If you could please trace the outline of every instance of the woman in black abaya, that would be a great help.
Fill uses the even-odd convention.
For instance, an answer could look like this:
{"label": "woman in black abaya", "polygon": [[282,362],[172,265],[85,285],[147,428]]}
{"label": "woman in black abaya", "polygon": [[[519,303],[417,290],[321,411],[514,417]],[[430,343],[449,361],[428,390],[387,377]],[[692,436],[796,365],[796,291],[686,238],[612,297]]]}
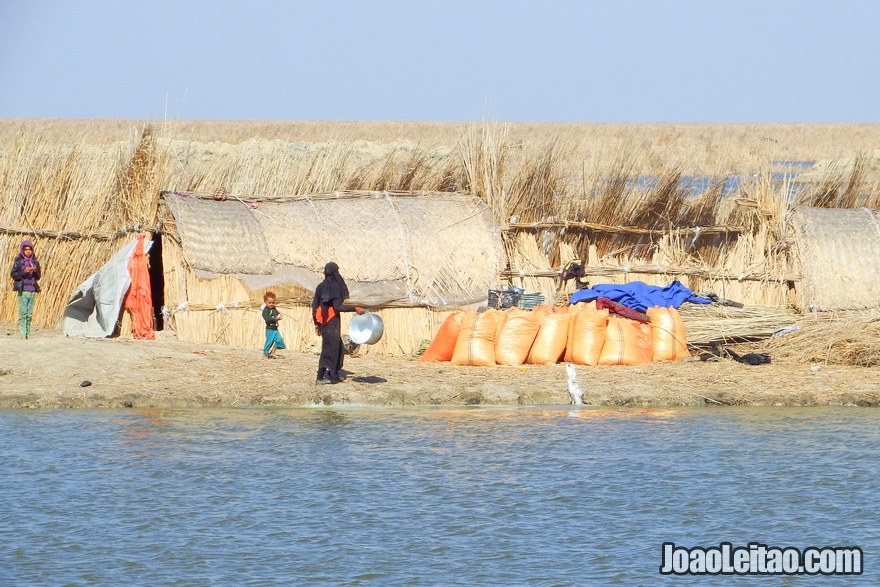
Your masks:
{"label": "woman in black abaya", "polygon": [[364,314],[366,310],[358,306],[346,305],[342,303],[349,297],[348,288],[339,273],[337,263],[330,262],[325,265],[324,271],[325,279],[317,286],[312,303],[312,315],[317,334],[322,337],[322,342],[316,384],[329,384],[341,382],[342,378],[339,372],[343,365],[343,345],[341,335],[340,312],[355,312],[359,314]]}

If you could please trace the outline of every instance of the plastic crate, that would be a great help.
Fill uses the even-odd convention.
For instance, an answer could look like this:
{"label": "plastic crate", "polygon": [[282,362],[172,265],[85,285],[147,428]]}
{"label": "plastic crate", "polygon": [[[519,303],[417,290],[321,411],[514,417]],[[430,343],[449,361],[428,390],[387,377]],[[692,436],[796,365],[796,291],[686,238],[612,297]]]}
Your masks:
{"label": "plastic crate", "polygon": [[520,293],[512,290],[494,290],[490,289],[488,292],[488,301],[487,306],[491,308],[501,309],[505,309],[516,306],[519,302],[521,295]]}
{"label": "plastic crate", "polygon": [[545,303],[545,299],[543,295],[539,293],[526,293],[521,296],[517,303],[517,307],[523,309],[530,310],[537,306]]}

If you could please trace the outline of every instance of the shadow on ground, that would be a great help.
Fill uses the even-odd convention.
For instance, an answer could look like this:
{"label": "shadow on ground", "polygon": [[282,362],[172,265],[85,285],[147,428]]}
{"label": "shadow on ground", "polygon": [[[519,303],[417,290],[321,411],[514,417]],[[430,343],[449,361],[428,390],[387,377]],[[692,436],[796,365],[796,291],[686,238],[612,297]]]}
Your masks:
{"label": "shadow on ground", "polygon": [[387,382],[387,379],[377,376],[358,376],[356,377],[352,377],[350,380],[354,382],[365,383],[382,383]]}

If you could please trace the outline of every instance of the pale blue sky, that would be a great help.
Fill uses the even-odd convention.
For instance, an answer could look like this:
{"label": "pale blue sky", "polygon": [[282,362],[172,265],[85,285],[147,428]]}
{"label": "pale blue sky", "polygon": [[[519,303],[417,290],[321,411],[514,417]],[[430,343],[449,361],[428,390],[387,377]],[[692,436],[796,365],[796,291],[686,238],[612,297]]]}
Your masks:
{"label": "pale blue sky", "polygon": [[363,0],[238,0],[0,0],[0,117],[330,120],[365,120],[625,122],[880,122],[880,0],[632,0]]}

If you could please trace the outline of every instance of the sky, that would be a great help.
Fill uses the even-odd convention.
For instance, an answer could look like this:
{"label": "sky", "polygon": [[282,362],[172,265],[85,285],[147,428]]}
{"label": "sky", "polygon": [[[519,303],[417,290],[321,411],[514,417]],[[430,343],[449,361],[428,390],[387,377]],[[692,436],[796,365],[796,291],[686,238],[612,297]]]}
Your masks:
{"label": "sky", "polygon": [[382,120],[435,121],[880,123],[880,0],[287,0],[0,0],[0,118],[94,118],[214,120]]}

